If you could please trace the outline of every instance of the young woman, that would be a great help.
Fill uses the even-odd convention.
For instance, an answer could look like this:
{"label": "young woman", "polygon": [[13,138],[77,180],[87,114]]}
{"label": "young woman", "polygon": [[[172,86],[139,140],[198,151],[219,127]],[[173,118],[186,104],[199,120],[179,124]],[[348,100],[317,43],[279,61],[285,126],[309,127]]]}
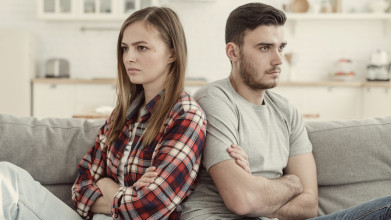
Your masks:
{"label": "young woman", "polygon": [[160,219],[164,218],[179,219],[181,211],[180,203],[189,196],[194,186],[200,163],[200,159],[205,137],[206,121],[204,113],[198,105],[189,95],[184,92],[184,82],[187,54],[186,40],[182,26],[175,12],[168,8],[149,7],[138,11],[133,14],[124,22],[119,35],[117,48],[118,64],[118,98],[117,105],[111,116],[100,130],[95,145],[82,160],[79,165],[79,176],[72,189],[73,193],[73,199],[76,204],[78,213],[84,217],[91,216],[95,213],[111,214],[114,219]]}
{"label": "young woman", "polygon": [[[14,167],[7,169],[9,173],[4,175],[11,179],[15,176],[24,180],[14,179],[20,186],[9,194],[17,194],[23,188],[24,195],[38,191],[42,198],[35,200],[34,196],[25,197],[34,200],[28,203],[36,206],[26,208],[7,203],[5,219],[34,219],[78,219],[82,218],[108,219],[179,219],[181,212],[181,202],[187,198],[194,188],[201,160],[201,154],[205,139],[206,125],[205,115],[199,106],[184,90],[184,81],[187,57],[186,39],[180,21],[173,10],[163,7],[150,7],[135,12],[125,21],[120,31],[117,48],[118,62],[118,98],[116,107],[99,132],[95,144],[84,157],[78,167],[79,175],[72,188],[72,197],[76,205],[78,214],[33,180],[26,171]],[[9,193],[1,185],[3,195]]]}

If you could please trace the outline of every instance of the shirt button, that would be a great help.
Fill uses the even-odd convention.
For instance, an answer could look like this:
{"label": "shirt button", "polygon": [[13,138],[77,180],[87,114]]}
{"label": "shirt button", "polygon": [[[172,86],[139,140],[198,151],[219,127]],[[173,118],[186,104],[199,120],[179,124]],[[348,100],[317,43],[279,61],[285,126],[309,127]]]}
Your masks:
{"label": "shirt button", "polygon": [[120,156],[118,152],[116,156],[118,159]]}

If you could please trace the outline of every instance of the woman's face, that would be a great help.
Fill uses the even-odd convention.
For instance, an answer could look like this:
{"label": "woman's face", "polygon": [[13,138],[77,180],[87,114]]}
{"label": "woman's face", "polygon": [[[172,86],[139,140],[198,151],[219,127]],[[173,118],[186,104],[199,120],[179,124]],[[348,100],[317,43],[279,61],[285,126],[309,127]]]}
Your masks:
{"label": "woman's face", "polygon": [[172,51],[161,38],[159,33],[155,28],[145,25],[143,21],[138,21],[127,26],[124,31],[121,44],[123,55],[123,62],[127,73],[131,82],[135,84],[142,84],[145,89],[151,88],[155,90],[158,89],[160,90],[164,88],[164,84],[169,71],[169,64],[175,60],[173,57]]}

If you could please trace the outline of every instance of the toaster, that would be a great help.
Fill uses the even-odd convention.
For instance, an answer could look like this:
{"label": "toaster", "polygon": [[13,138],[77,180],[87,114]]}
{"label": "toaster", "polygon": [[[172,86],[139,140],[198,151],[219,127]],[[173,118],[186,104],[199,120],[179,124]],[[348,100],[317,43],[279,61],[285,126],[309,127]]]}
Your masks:
{"label": "toaster", "polygon": [[69,78],[69,62],[65,59],[58,58],[54,58],[46,61],[45,70],[45,77],[48,78]]}

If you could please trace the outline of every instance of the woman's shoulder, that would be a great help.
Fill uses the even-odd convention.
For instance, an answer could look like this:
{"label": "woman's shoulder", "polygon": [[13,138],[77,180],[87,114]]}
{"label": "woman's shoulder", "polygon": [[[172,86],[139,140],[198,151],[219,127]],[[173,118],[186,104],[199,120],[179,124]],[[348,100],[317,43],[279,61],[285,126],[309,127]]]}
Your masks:
{"label": "woman's shoulder", "polygon": [[200,106],[194,98],[186,92],[183,92],[177,102],[174,106],[172,110],[174,112],[181,114],[189,114],[189,113],[193,114],[197,114],[203,117],[205,117],[205,113],[204,112]]}

